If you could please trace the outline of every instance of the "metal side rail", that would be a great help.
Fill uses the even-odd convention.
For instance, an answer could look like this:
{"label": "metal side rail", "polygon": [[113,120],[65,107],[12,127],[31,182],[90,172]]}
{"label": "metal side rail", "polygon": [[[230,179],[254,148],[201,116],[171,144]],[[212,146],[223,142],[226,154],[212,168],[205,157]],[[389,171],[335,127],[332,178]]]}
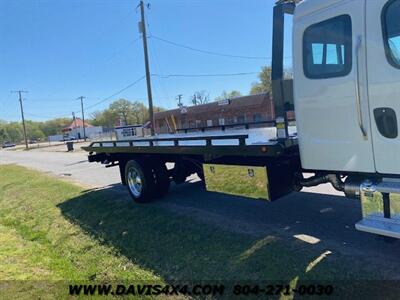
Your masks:
{"label": "metal side rail", "polygon": [[222,155],[247,156],[271,156],[275,157],[287,153],[294,154],[298,154],[298,148],[297,139],[288,139],[284,141],[269,141],[265,143],[247,145],[246,140],[248,137],[247,133],[242,135],[217,135],[186,137],[156,138],[143,138],[131,140],[107,141],[98,141],[92,142],[88,147],[82,147],[83,150],[93,153],[127,153],[160,154],[186,154],[205,155],[209,154]]}
{"label": "metal side rail", "polygon": [[97,144],[101,147],[106,146],[104,147],[110,146],[117,147],[115,146],[129,144],[130,146],[141,145],[145,144],[148,146],[162,146],[164,142],[170,142],[174,146],[179,146],[182,144],[179,142],[195,141],[199,141],[201,146],[201,142],[205,142],[206,146],[211,146],[213,140],[233,140],[238,141],[238,145],[245,145],[248,134],[244,135],[219,135],[201,136],[185,137],[151,138],[140,138],[132,140],[120,141],[107,141],[93,142],[90,146],[96,146]]}
{"label": "metal side rail", "polygon": [[385,179],[376,185],[370,182],[366,182],[361,185],[361,199],[363,219],[355,225],[356,229],[362,231],[400,239],[400,179]]}

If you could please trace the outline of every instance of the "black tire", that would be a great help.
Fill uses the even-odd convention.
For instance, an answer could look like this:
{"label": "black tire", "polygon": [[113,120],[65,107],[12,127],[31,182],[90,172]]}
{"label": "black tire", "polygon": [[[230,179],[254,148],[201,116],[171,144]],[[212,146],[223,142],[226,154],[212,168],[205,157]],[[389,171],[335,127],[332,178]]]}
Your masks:
{"label": "black tire", "polygon": [[126,163],[125,170],[125,178],[127,187],[130,194],[134,201],[138,203],[147,203],[153,200],[154,196],[155,187],[155,183],[152,171],[151,166],[144,161],[135,160],[131,160]]}
{"label": "black tire", "polygon": [[170,180],[168,171],[166,166],[165,163],[161,162],[157,162],[156,164],[153,164],[153,168],[155,183],[155,197],[159,198],[163,197],[168,193],[170,185]]}

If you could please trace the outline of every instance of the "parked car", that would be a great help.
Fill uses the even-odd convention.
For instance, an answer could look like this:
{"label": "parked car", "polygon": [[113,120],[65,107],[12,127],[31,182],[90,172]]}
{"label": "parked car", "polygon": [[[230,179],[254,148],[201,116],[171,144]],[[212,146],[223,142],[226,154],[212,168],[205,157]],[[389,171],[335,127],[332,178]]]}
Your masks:
{"label": "parked car", "polygon": [[14,143],[10,142],[4,142],[2,146],[2,148],[6,148],[15,147],[16,145]]}
{"label": "parked car", "polygon": [[32,144],[36,144],[37,142],[37,140],[33,139],[34,140],[29,140],[29,142],[27,143]]}

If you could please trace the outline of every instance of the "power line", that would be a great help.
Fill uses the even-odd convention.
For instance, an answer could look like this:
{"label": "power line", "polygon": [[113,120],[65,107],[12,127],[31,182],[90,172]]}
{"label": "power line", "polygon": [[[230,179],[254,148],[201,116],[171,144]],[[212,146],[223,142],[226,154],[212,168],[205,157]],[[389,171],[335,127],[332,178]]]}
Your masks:
{"label": "power line", "polygon": [[107,57],[105,60],[106,63],[110,62],[112,60],[121,53],[127,49],[141,39],[141,36],[138,37],[132,41],[129,42],[124,46],[115,51],[112,55],[108,56]]}
{"label": "power line", "polygon": [[[257,56],[250,56],[236,55],[218,52],[207,50],[200,49],[185,45],[159,37],[154,35],[150,35],[150,37],[163,42],[166,43],[182,48],[198,52],[211,55],[218,56],[234,58],[246,59],[261,60],[269,60],[273,59],[271,57]],[[284,57],[288,59],[292,57]]]}
{"label": "power line", "polygon": [[[150,55],[152,59],[155,63],[155,69],[157,73],[163,73],[162,68],[161,70],[161,65],[159,62],[159,61],[156,49],[155,43],[153,43],[153,47],[150,47],[149,50]],[[157,81],[163,93],[170,99],[168,91],[164,84],[162,80],[159,80]],[[151,34],[150,27],[147,21],[146,21],[149,34]]]}
{"label": "power line", "polygon": [[[144,76],[142,76],[135,81],[133,82],[121,89],[109,96],[89,106],[84,107],[84,109],[89,109],[94,107],[109,100],[114,97],[130,88],[135,85],[141,81],[146,77]],[[27,115],[36,117],[40,117],[55,118],[69,116],[69,114],[56,114],[51,116],[47,115],[41,115],[29,113]],[[78,113],[82,111],[83,110],[78,110],[80,111],[75,111],[75,113]],[[139,100],[143,100],[145,99],[141,99]]]}
{"label": "power line", "polygon": [[[151,74],[151,76],[157,77],[163,79],[171,78],[176,77],[190,78],[203,77],[222,77],[243,76],[259,74],[259,71],[256,72],[250,72],[228,73],[202,74]],[[118,95],[132,87],[142,81],[146,77],[141,75],[141,77],[116,92],[105,98],[91,105],[84,107],[86,109],[90,109],[103,103]],[[42,115],[27,113],[27,115],[38,117],[49,117],[49,115]],[[67,114],[54,114],[51,118],[63,117],[67,116]],[[158,99],[170,99],[167,97],[158,97]],[[139,100],[144,100],[142,96],[136,99]],[[75,113],[79,113],[83,110],[80,110]]]}
{"label": "power line", "polygon": [[238,73],[227,73],[207,74],[152,74],[152,76],[162,78],[181,77],[223,77],[240,76],[253,75],[261,73],[259,72],[242,72]]}
{"label": "power line", "polygon": [[109,100],[114,97],[123,92],[131,87],[135,85],[141,81],[146,77],[144,76],[141,77],[132,83],[123,88],[111,95],[107,97],[102,100],[91,105],[86,107],[86,109],[89,109],[94,107]]}
{"label": "power line", "polygon": [[[108,37],[111,35],[106,33],[109,32],[113,32],[117,26],[125,25],[125,23],[129,20],[131,20],[131,16],[133,12],[134,11],[128,11],[128,13],[122,17],[118,18],[117,17],[117,22],[113,22],[109,27],[103,28],[103,30],[99,30],[95,35],[97,37],[96,40],[100,40],[99,39],[104,41],[104,37]],[[109,56],[105,59],[106,63],[108,63],[116,56],[131,44],[135,44],[141,37],[139,36],[127,45],[114,52],[113,54]],[[83,72],[83,74],[81,74],[81,81],[87,79],[88,75],[93,71],[91,69],[86,72]],[[53,95],[60,94],[60,91],[57,91],[52,93],[49,95]],[[65,88],[62,88],[61,91],[65,91]]]}
{"label": "power line", "polygon": [[40,114],[41,115],[29,113],[25,113],[25,115],[38,118],[47,118],[51,119],[56,118],[61,118],[69,116],[69,114],[62,114],[64,115],[58,114],[51,115],[47,114],[44,115]]}
{"label": "power line", "polygon": [[[135,45],[141,38],[141,36],[139,36],[133,40],[128,42],[127,44],[122,47],[121,47],[116,50],[110,55],[105,57],[103,62],[105,66],[106,65],[108,64],[112,61],[120,54],[126,50],[131,46]],[[92,69],[88,69],[85,73],[84,71],[80,77],[81,81],[88,81],[86,80],[90,77],[88,76],[93,73]],[[60,90],[56,92],[49,94],[51,95],[55,95],[59,94],[66,89],[65,88],[65,87]]]}
{"label": "power line", "polygon": [[[151,74],[151,76],[157,77],[163,79],[171,78],[176,77],[185,77],[189,78],[204,77],[222,77],[243,76],[259,74],[259,71],[255,72],[251,72],[229,73],[203,74]],[[90,109],[103,103],[118,95],[127,90],[133,86],[137,84],[145,78],[145,76],[141,76],[140,78],[124,87],[111,95],[91,105],[85,107],[85,109]],[[50,117],[47,115],[41,115],[29,113],[28,115],[38,117]],[[55,115],[52,117],[63,117],[68,115],[66,114]],[[142,96],[136,100],[144,100]],[[163,97],[163,99],[170,99],[167,97]],[[78,113],[82,111],[80,110],[75,112]]]}
{"label": "power line", "polygon": [[[31,103],[38,102],[51,102],[55,104],[54,107],[64,106],[68,106],[71,104],[66,102],[72,100],[69,98],[32,98],[28,97],[27,99],[31,101]],[[46,107],[48,107],[47,104]],[[52,107],[51,105],[50,107]]]}

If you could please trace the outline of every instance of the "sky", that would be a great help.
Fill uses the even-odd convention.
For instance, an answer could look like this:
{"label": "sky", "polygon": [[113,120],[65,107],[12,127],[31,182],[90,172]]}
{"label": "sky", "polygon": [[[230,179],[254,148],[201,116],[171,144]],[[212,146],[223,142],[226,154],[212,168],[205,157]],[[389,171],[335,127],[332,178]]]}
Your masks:
{"label": "sky", "polygon": [[[84,96],[85,115],[107,108],[112,101],[121,98],[147,103],[143,47],[138,28],[140,13],[137,0],[0,0],[0,120],[19,121],[21,117],[17,94],[10,92],[14,90],[25,90],[24,103],[25,119],[41,121],[58,117],[70,117],[73,111],[80,115],[80,103],[77,97]],[[252,82],[257,81],[257,74],[262,66],[270,65],[271,57],[273,0],[148,0],[150,7],[145,10],[147,20],[149,53],[154,105],[169,109],[177,106],[176,96],[183,93],[183,103],[188,104],[194,92],[200,90],[208,91],[212,100],[224,91],[237,90],[248,95]],[[289,18],[287,25],[285,48],[286,64],[290,67],[291,43]],[[177,46],[172,43],[215,53],[220,53],[227,56],[214,55]],[[225,74],[246,73],[232,77]],[[191,75],[207,75],[198,78]],[[168,77],[164,75],[186,75]]]}

